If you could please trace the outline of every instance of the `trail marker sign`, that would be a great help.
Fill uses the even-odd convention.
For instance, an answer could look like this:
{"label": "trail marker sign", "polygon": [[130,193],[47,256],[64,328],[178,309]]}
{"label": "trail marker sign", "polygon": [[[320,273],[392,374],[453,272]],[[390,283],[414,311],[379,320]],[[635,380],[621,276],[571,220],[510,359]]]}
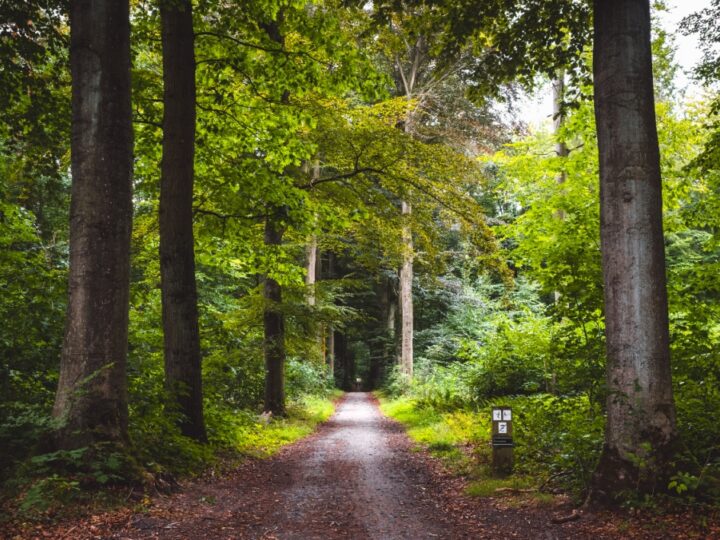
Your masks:
{"label": "trail marker sign", "polygon": [[497,472],[506,474],[512,472],[514,458],[513,453],[514,442],[513,441],[513,415],[511,407],[494,407],[492,410],[492,436],[493,458],[493,469]]}

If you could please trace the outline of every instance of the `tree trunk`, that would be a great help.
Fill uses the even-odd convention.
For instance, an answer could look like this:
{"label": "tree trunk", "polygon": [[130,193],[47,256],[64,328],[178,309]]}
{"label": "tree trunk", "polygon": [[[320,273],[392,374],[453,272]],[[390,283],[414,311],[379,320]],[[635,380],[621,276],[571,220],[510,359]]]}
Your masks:
{"label": "tree trunk", "polygon": [[[400,356],[399,360],[401,371],[408,379],[412,379],[413,373],[413,308],[412,285],[413,278],[412,235],[409,223],[406,221],[403,225],[402,233],[403,249],[403,263],[400,270],[399,285],[401,324],[401,337]],[[402,205],[402,213],[407,221],[411,213],[411,206],[403,200]]]}
{"label": "tree trunk", "polygon": [[[278,416],[285,416],[284,370],[286,355],[284,342],[285,338],[284,316],[281,310],[282,295],[280,283],[266,274],[264,286],[265,307],[264,312],[264,349],[266,374],[265,379],[265,391],[264,410]],[[283,228],[279,220],[278,213],[269,211],[265,223],[264,244],[273,250],[282,245]]]}
{"label": "tree trunk", "polygon": [[70,3],[71,36],[70,55],[72,79],[72,185],[70,219],[69,301],[59,381],[52,415],[65,421],[56,440],[60,448],[78,448],[100,441],[127,442],[127,382],[126,369],[128,337],[130,239],[132,224],[132,194],[133,138],[131,115],[129,5],[127,1],[93,0],[76,0]]}
{"label": "tree trunk", "polygon": [[[567,145],[561,137],[560,132],[563,126],[565,118],[564,110],[565,84],[565,73],[563,69],[559,69],[556,73],[556,79],[552,81],[553,101],[553,130],[556,140],[555,151],[557,156],[562,159],[567,158],[569,154]],[[546,391],[551,394],[555,394],[556,388],[557,376],[552,364],[545,357],[544,364]],[[556,180],[558,184],[565,184],[567,177],[565,171],[561,170],[557,175]],[[556,218],[560,220],[565,220],[565,211],[561,208],[556,211]],[[555,290],[553,294],[555,303],[559,302],[561,295],[559,291]]]}
{"label": "tree trunk", "polygon": [[306,276],[305,280],[306,286],[306,298],[309,306],[316,306],[316,300],[315,289],[317,274],[317,236],[313,234],[310,238],[307,246],[306,247]]}
{"label": "tree trunk", "polygon": [[[567,144],[559,137],[559,133],[564,123],[565,117],[563,106],[565,91],[565,74],[563,69],[558,70],[556,79],[552,81],[553,97],[553,130],[556,137],[556,144],[555,148],[557,157],[566,158],[569,154]],[[557,183],[564,183],[566,179],[565,173],[561,172],[557,178]]]}
{"label": "tree trunk", "polygon": [[328,368],[329,376],[334,384],[335,368],[335,330],[331,325],[328,330],[328,343],[327,348]]}
{"label": "tree trunk", "polygon": [[[411,205],[406,201],[401,201],[401,212],[403,216],[402,241],[403,260],[399,275],[400,341],[398,360],[401,373],[409,380],[413,378],[413,303],[412,292],[413,270],[413,254],[412,233],[409,217],[411,213]],[[426,53],[426,40],[424,36],[419,35],[413,46],[408,48],[410,64],[407,73],[398,58],[395,63],[396,79],[396,91],[410,101],[415,96],[414,89],[418,80],[422,58]],[[403,121],[398,125],[407,135],[414,136],[413,123],[414,119],[411,112],[407,113]]]}
{"label": "tree trunk", "polygon": [[379,340],[377,354],[378,367],[374,382],[371,377],[368,385],[372,388],[378,387],[381,383],[386,372],[387,367],[392,365],[393,361],[396,357],[395,350],[395,338],[396,296],[393,279],[388,276],[383,276],[379,284],[378,296],[381,308],[378,329]]}
{"label": "tree trunk", "polygon": [[[328,370],[329,374],[334,386],[335,384],[335,372],[336,358],[335,335],[335,329],[332,325],[328,325],[328,341],[327,348]],[[332,251],[327,251],[327,270],[326,279],[335,279],[335,257]]]}
{"label": "tree trunk", "polygon": [[190,0],[162,0],[160,8],[162,31],[164,99],[163,134],[163,154],[161,168],[160,199],[160,263],[162,290],[162,308],[164,339],[165,379],[169,399],[168,408],[172,414],[180,413],[179,426],[183,434],[200,441],[206,441],[203,409],[200,343],[195,272],[192,204],[194,175],[195,99],[195,69],[192,9]]}
{"label": "tree trunk", "polygon": [[654,103],[650,33],[649,0],[596,0],[594,5],[595,21],[594,75],[595,105],[600,161],[601,239],[604,282],[607,350],[608,413],[604,449],[593,480],[590,502],[610,503],[620,491],[637,489],[647,492],[660,487],[675,437],[675,412],[671,381],[662,214],[661,181]]}
{"label": "tree trunk", "polygon": [[355,367],[351,352],[348,346],[348,342],[346,334],[342,332],[336,331],[335,334],[335,344],[336,358],[342,368],[343,373],[342,380],[342,389],[346,391],[351,391],[354,389],[355,375]]}

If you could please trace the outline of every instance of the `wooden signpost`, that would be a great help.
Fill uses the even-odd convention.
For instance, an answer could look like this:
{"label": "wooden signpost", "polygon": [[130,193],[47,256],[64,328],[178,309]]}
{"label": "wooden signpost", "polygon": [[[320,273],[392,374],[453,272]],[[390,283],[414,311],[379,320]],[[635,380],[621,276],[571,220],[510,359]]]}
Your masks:
{"label": "wooden signpost", "polygon": [[493,407],[492,412],[492,437],[493,459],[493,470],[498,473],[504,474],[508,474],[512,472],[514,458],[513,453],[514,444],[512,435],[513,433],[512,425],[513,421],[512,409],[509,407]]}

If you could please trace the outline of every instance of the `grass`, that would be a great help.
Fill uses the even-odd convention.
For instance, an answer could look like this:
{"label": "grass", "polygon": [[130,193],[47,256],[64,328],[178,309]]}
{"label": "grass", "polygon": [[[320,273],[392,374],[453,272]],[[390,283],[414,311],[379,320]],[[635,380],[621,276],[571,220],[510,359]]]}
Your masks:
{"label": "grass", "polygon": [[263,458],[272,456],[283,447],[293,443],[312,433],[320,423],[326,422],[335,411],[334,400],[341,396],[342,392],[336,391],[329,397],[307,397],[288,406],[288,414],[286,418],[274,418],[266,423],[257,422],[249,426],[245,425],[238,427],[236,450],[243,455]]}
{"label": "grass", "polygon": [[490,497],[499,495],[497,490],[520,490],[533,488],[535,485],[535,481],[533,478],[520,476],[511,476],[504,478],[499,478],[487,477],[471,482],[465,491],[468,495],[480,497]]}
{"label": "grass", "polygon": [[494,475],[491,467],[490,428],[488,418],[480,413],[465,410],[439,411],[431,407],[421,406],[416,400],[406,397],[391,399],[380,396],[381,409],[383,413],[404,425],[410,438],[421,448],[429,451],[431,455],[441,459],[447,468],[453,473],[468,476],[471,480],[467,488],[467,495],[479,497],[501,497],[516,501],[532,499],[539,504],[552,504],[555,499],[553,495],[542,493],[521,491],[534,488],[537,484],[537,479],[530,476],[512,475],[500,478]]}
{"label": "grass", "polygon": [[392,400],[380,397],[381,409],[384,414],[402,423],[406,428],[408,434],[412,440],[428,450],[432,455],[439,458],[454,472],[461,474],[471,474],[476,456],[473,456],[488,429],[478,421],[477,414],[467,411],[440,412],[434,409],[419,407],[415,400],[404,397]]}

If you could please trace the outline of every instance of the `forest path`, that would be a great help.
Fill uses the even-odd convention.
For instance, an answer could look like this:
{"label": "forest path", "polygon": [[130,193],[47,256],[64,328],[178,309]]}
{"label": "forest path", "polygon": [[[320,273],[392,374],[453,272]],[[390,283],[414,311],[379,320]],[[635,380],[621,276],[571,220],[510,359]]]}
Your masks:
{"label": "forest path", "polygon": [[450,474],[435,459],[415,450],[401,425],[383,416],[371,394],[350,392],[341,400],[333,417],[313,435],[286,447],[270,459],[250,459],[229,472],[184,483],[180,493],[156,497],[141,514],[128,508],[91,517],[78,522],[66,522],[30,538],[126,540],[154,539],[213,540],[246,539],[269,540],[322,540],[485,539],[500,540],[514,538],[540,540],[602,538],[671,538],[675,536],[639,531],[638,535],[612,530],[613,517],[604,516],[556,525],[550,523],[551,514],[569,511],[567,503],[547,505],[501,497],[472,498],[464,495],[466,480]]}
{"label": "forest path", "polygon": [[280,451],[275,457],[265,460],[250,460],[228,476],[212,481],[197,482],[185,486],[182,493],[156,500],[148,513],[135,516],[125,523],[122,532],[103,537],[127,540],[131,538],[192,539],[363,540],[519,538],[548,539],[579,537],[557,527],[549,526],[548,513],[537,509],[498,508],[488,500],[470,499],[461,495],[464,482],[443,472],[437,462],[421,452],[415,452],[401,425],[383,416],[371,393],[348,393],[339,403],[335,415],[313,435]]}
{"label": "forest path", "polygon": [[345,398],[321,435],[313,440],[307,449],[307,455],[300,461],[290,460],[287,488],[282,491],[283,498],[270,520],[277,529],[277,537],[291,539],[326,538],[331,530],[346,537],[378,539],[402,539],[439,538],[447,528],[437,502],[432,500],[428,491],[430,480],[421,468],[414,467],[402,452],[394,452],[394,437],[400,431],[398,425],[385,419],[368,393],[351,393]]}
{"label": "forest path", "polygon": [[390,539],[454,538],[470,537],[447,520],[433,489],[431,472],[409,454],[407,439],[401,426],[383,416],[370,393],[348,393],[339,403],[334,415],[316,434],[284,449],[272,459],[247,463],[230,479],[206,484],[172,497],[171,505],[160,504],[167,512],[154,512],[152,517],[139,517],[118,538],[241,538],[301,540],[342,538],[383,540]]}

